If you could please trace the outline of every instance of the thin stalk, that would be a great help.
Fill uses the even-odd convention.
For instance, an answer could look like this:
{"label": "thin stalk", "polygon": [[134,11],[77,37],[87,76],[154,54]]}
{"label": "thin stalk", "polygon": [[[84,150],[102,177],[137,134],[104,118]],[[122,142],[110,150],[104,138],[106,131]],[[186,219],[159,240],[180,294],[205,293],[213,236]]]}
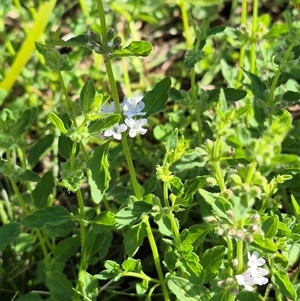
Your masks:
{"label": "thin stalk", "polygon": [[233,275],[233,271],[231,267],[231,266],[233,259],[233,246],[231,238],[227,237],[226,239],[227,245],[227,252],[228,268],[228,275],[231,276]]}
{"label": "thin stalk", "polygon": [[220,142],[221,141],[219,137],[218,136],[215,142],[213,153],[213,164],[216,175],[216,178],[220,187],[221,192],[225,191],[226,189],[221,169],[219,160]]}
{"label": "thin stalk", "polygon": [[167,182],[163,182],[163,197],[165,205],[167,208],[170,208],[168,197],[168,184]]}
{"label": "thin stalk", "polygon": [[[130,175],[132,187],[135,195],[139,200],[143,198],[139,188],[137,181],[136,175],[131,156],[130,152],[126,138],[126,136],[123,132],[122,137],[122,143]],[[122,115],[119,100],[116,83],[110,61],[106,61],[105,64],[108,77],[111,89],[112,96],[116,109],[116,113]],[[97,0],[97,4],[101,26],[102,39],[105,44],[107,42],[107,38],[106,34],[107,30],[106,25],[105,15],[102,0]]]}
{"label": "thin stalk", "polygon": [[[246,25],[247,17],[247,0],[243,0],[242,3],[241,23],[242,26],[244,26]],[[244,66],[245,52],[246,45],[245,44],[241,47],[240,51],[239,62],[239,66],[242,67]],[[237,79],[237,81],[238,85],[241,81],[243,76],[243,71],[240,67],[239,69]]]}
{"label": "thin stalk", "polygon": [[153,257],[156,269],[158,274],[159,280],[161,285],[164,298],[164,301],[170,301],[170,299],[165,279],[163,274],[159,256],[156,244],[152,231],[148,218],[148,216],[144,216],[143,219],[143,221],[146,225],[146,229],[148,236],[148,238],[152,252]]}
{"label": "thin stalk", "polygon": [[255,161],[252,161],[248,171],[247,176],[245,182],[246,183],[248,184],[251,183],[252,178],[256,170],[257,164]]}
{"label": "thin stalk", "polygon": [[[243,257],[243,240],[239,240],[236,245],[236,249],[237,257],[238,262],[236,270],[236,274],[240,274],[242,272],[244,264]],[[244,225],[244,221],[243,219],[238,222],[239,229],[243,229]]]}
{"label": "thin stalk", "polygon": [[141,278],[139,279],[150,281],[148,282],[160,283],[159,280],[152,278],[144,274],[139,273],[135,272],[126,272],[122,275],[124,276],[128,276],[130,277]]}
{"label": "thin stalk", "polygon": [[256,36],[257,24],[258,6],[258,0],[253,0],[253,9],[252,26],[251,43],[250,62],[250,72],[255,73],[256,73]]}
{"label": "thin stalk", "polygon": [[187,43],[187,47],[188,49],[192,49],[193,44],[189,28],[188,15],[187,10],[185,6],[185,0],[180,0],[179,3],[180,8],[181,12],[183,27],[185,35],[186,43]]}

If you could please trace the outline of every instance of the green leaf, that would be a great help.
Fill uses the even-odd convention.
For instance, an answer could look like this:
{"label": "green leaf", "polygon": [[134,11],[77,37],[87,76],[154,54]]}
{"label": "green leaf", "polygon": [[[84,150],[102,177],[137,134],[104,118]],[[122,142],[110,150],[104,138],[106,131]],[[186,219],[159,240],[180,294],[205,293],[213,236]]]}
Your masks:
{"label": "green leaf", "polygon": [[52,112],[50,112],[48,116],[51,122],[59,129],[61,133],[66,134],[67,132],[67,131],[62,120],[54,113]]}
{"label": "green leaf", "polygon": [[27,131],[28,127],[29,127],[36,116],[37,112],[37,108],[35,106],[34,108],[28,109],[23,112],[21,116],[12,126],[10,130],[11,135],[16,138],[18,138]]}
{"label": "green leaf", "polygon": [[295,195],[291,195],[292,204],[293,208],[294,214],[298,222],[300,221],[300,201],[297,201],[295,197],[293,196]]}
{"label": "green leaf", "polygon": [[184,98],[184,97],[181,91],[178,90],[173,87],[172,86],[169,90],[169,97],[174,100],[179,101],[183,100]]}
{"label": "green leaf", "polygon": [[207,37],[211,36],[216,35],[219,33],[223,32],[226,28],[225,26],[217,26],[213,28],[208,30],[207,35]]}
{"label": "green leaf", "polygon": [[200,50],[192,49],[194,50],[188,50],[186,53],[184,60],[184,67],[188,69],[190,69],[194,68],[195,64],[199,62],[200,62],[203,57],[202,51]]}
{"label": "green leaf", "polygon": [[109,186],[109,182],[111,178],[108,168],[108,154],[110,139],[109,141],[99,146],[95,149],[87,163],[88,182],[91,187],[91,193],[93,200],[96,204],[100,203],[103,197],[105,192]]}
{"label": "green leaf", "polygon": [[171,152],[175,152],[173,151],[177,148],[178,142],[178,129],[176,128],[169,136],[167,139],[167,140],[165,144],[166,149],[167,153]]}
{"label": "green leaf", "polygon": [[55,184],[52,171],[48,171],[48,172],[44,174],[42,178],[37,184],[35,188],[32,192],[32,194],[34,201],[35,206],[40,209],[43,208],[47,206],[48,199],[52,191],[55,186]]}
{"label": "green leaf", "polygon": [[297,297],[296,292],[293,287],[293,285],[290,280],[286,272],[282,271],[276,271],[272,276],[272,281],[278,288],[280,293],[284,296],[294,301],[296,301]]}
{"label": "green leaf", "polygon": [[194,194],[198,191],[198,189],[205,187],[207,182],[206,180],[206,176],[198,176],[194,178],[186,181],[184,185],[184,190],[183,197],[180,203],[179,204],[185,207],[189,206],[194,198]]}
{"label": "green leaf", "polygon": [[272,216],[268,218],[264,221],[262,225],[262,229],[264,232],[266,238],[273,238],[275,235],[277,231],[279,219],[277,215],[272,215]]}
{"label": "green leaf", "polygon": [[155,85],[153,89],[145,94],[142,100],[145,104],[145,106],[144,110],[146,113],[144,117],[142,118],[146,118],[152,115],[165,110],[166,106],[166,103],[168,99],[168,92],[171,85],[171,80],[168,76]]}
{"label": "green leaf", "polygon": [[[242,99],[247,95],[247,91],[239,89],[229,88],[222,88],[225,94],[226,101],[238,101]],[[214,102],[219,100],[219,97],[221,89],[219,88],[218,88],[210,91],[209,90],[208,97],[209,97],[208,100],[210,102]]]}
{"label": "green leaf", "polygon": [[[172,226],[172,225],[170,217],[167,215],[163,215],[158,218],[158,215],[155,219],[155,223],[156,222],[159,228],[159,232],[165,236],[168,236],[174,238],[174,235],[172,231],[171,232]],[[170,214],[172,214],[171,212]],[[177,223],[178,225],[178,222]],[[179,226],[178,227],[179,229]]]}
{"label": "green leaf", "polygon": [[52,226],[56,226],[65,223],[65,222],[73,220],[74,218],[75,217],[71,216],[67,209],[61,206],[57,205],[57,206],[48,207],[41,209],[35,211],[23,218],[22,223],[25,227],[34,228],[41,228],[45,226],[46,224]]}
{"label": "green leaf", "polygon": [[42,137],[33,145],[29,151],[27,159],[29,164],[33,167],[37,164],[41,157],[52,145],[54,141],[54,136],[53,134],[49,134]]}
{"label": "green leaf", "polygon": [[288,33],[289,30],[286,24],[274,24],[271,29],[269,29],[265,37],[266,39],[271,38],[275,38],[283,34]]}
{"label": "green leaf", "polygon": [[92,80],[90,80],[86,82],[82,89],[80,93],[80,98],[82,105],[84,114],[86,115],[93,112],[94,110],[92,106],[94,101],[95,95],[95,89],[94,84]]}
{"label": "green leaf", "polygon": [[[30,293],[26,294],[19,298],[13,301],[43,301],[42,297],[36,293]],[[56,299],[55,301],[57,301]]]}
{"label": "green leaf", "polygon": [[257,246],[256,247],[264,252],[271,253],[276,253],[277,251],[277,247],[275,243],[271,239],[267,238],[263,238],[262,236],[258,235],[254,235],[254,238],[253,245]]}
{"label": "green leaf", "polygon": [[148,56],[151,52],[153,48],[151,43],[146,41],[132,41],[128,46],[122,49],[114,51],[113,56],[115,58],[121,57],[136,56],[140,56],[144,57]]}
{"label": "green leaf", "polygon": [[189,252],[187,253],[183,253],[183,254],[180,260],[180,269],[184,272],[182,273],[187,273],[186,279],[192,282],[197,284],[200,283],[200,276],[203,269],[199,261],[199,257],[193,252]]}
{"label": "green leaf", "polygon": [[72,287],[72,283],[67,279],[66,275],[61,272],[57,271],[46,271],[46,279],[45,283],[47,287],[48,287],[55,298],[62,299],[66,301],[73,300],[74,291],[73,291]]}
{"label": "green leaf", "polygon": [[79,236],[72,236],[74,237],[69,237],[64,239],[58,243],[55,247],[53,251],[54,259],[55,261],[64,263],[68,261],[73,255],[75,255],[81,244],[81,241]]}
{"label": "green leaf", "polygon": [[182,245],[193,245],[195,249],[196,249],[205,238],[209,231],[211,231],[214,227],[214,225],[202,224],[200,225],[194,225],[189,228],[184,238],[182,236]]}
{"label": "green leaf", "polygon": [[223,261],[224,256],[225,252],[225,247],[223,246],[215,246],[210,249],[206,250],[201,257],[201,261],[200,262],[203,268],[203,270],[201,274],[201,282],[199,283],[205,283],[209,282],[216,277],[216,276],[219,272],[219,269]]}
{"label": "green leaf", "polygon": [[260,99],[264,100],[265,98],[265,91],[267,91],[267,87],[265,83],[256,75],[248,71],[247,71],[243,68],[242,68],[251,81],[252,83],[252,89],[253,95]]}
{"label": "green leaf", "polygon": [[[69,137],[64,135],[60,135],[59,137],[58,144],[58,150],[60,155],[66,159],[69,159],[71,154],[73,142]],[[78,143],[76,148],[75,155],[76,156],[77,156],[80,150],[80,146]]]}
{"label": "green leaf", "polygon": [[39,182],[40,180],[40,179],[39,175],[31,170],[25,170],[23,171],[22,171],[15,176],[14,179],[17,182],[22,181]]}
{"label": "green leaf", "polygon": [[177,276],[169,275],[167,277],[167,284],[171,292],[176,295],[177,299],[181,301],[209,301],[210,297],[210,293],[208,289],[201,285],[192,283],[186,279]]}
{"label": "green leaf", "polygon": [[[82,46],[86,47],[88,40],[86,34],[82,34],[74,37],[66,41],[61,40],[63,43],[59,46],[67,47]],[[50,40],[47,40],[47,44],[49,41]],[[58,46],[57,44],[54,46]]]}
{"label": "green leaf", "polygon": [[251,141],[252,143],[251,135],[250,131],[242,124],[238,124],[237,126],[237,130],[236,134],[238,138],[241,145],[245,146],[250,145]]}
{"label": "green leaf", "polygon": [[92,122],[90,124],[88,128],[88,133],[89,131],[90,135],[95,135],[100,133],[101,132],[113,127],[114,126],[118,123],[120,119],[120,115],[116,114],[111,114],[113,115],[108,116],[103,119]]}
{"label": "green leaf", "polygon": [[117,280],[122,274],[122,270],[117,262],[111,260],[107,260],[104,265],[106,269],[106,270],[100,272],[99,274],[95,275],[96,278],[102,280],[112,279],[116,279]]}
{"label": "green leaf", "polygon": [[282,100],[293,103],[298,101],[299,103],[300,97],[300,93],[298,92],[290,91],[285,92],[282,96]]}
{"label": "green leaf", "polygon": [[93,229],[100,233],[101,233],[106,230],[110,230],[114,227],[115,219],[115,214],[109,211],[105,211],[103,212],[102,212],[98,215],[92,220],[89,222],[93,225]]}
{"label": "green leaf", "polygon": [[11,243],[19,236],[20,232],[20,224],[16,223],[9,223],[0,227],[0,252],[1,252]]}
{"label": "green leaf", "polygon": [[136,260],[132,258],[130,258],[126,259],[122,264],[122,268],[125,270],[123,271],[129,272],[134,271],[137,264],[137,261]]}
{"label": "green leaf", "polygon": [[83,293],[84,299],[86,299],[90,301],[95,301],[97,300],[98,292],[98,282],[97,278],[85,271],[80,271],[79,275],[79,279],[81,286],[81,292]]}
{"label": "green leaf", "polygon": [[129,257],[131,257],[135,255],[141,245],[142,245],[144,237],[147,236],[146,225],[142,222],[137,225],[135,225],[126,230],[124,237],[124,243],[126,252]]}

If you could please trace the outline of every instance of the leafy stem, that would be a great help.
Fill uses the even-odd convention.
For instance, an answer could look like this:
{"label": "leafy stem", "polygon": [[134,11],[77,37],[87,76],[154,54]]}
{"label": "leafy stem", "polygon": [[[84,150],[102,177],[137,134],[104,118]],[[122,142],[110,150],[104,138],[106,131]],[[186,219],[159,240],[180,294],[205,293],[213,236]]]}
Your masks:
{"label": "leafy stem", "polygon": [[145,215],[143,218],[143,222],[144,222],[146,226],[146,230],[148,235],[148,238],[152,252],[153,257],[155,266],[157,271],[160,283],[162,288],[164,299],[164,301],[170,301],[170,299],[168,291],[166,284],[165,278],[163,274],[159,256],[156,244],[152,231],[148,218],[149,217]]}
{"label": "leafy stem", "polygon": [[212,156],[214,169],[216,174],[216,178],[218,183],[220,187],[221,192],[226,190],[226,188],[223,177],[220,164],[219,156],[220,148],[220,144],[221,140],[218,136],[217,138],[214,145],[213,154]]}
{"label": "leafy stem", "polygon": [[[140,200],[142,199],[142,196],[138,186],[136,175],[131,156],[130,152],[126,138],[126,136],[123,132],[122,137],[122,142],[123,148],[128,166],[132,185],[135,196]],[[112,97],[115,105],[116,113],[121,115],[121,109],[117,89],[116,83],[110,61],[106,61],[105,63],[107,74],[109,81],[111,89]],[[101,26],[101,31],[103,42],[106,43],[107,41],[107,37],[106,33],[107,33],[106,23],[104,10],[102,0],[97,0],[97,4]]]}

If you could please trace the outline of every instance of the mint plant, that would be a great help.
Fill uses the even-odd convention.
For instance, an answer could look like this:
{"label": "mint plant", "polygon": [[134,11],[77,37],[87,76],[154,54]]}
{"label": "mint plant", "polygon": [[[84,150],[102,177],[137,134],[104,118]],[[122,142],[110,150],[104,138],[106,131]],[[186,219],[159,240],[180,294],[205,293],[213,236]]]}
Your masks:
{"label": "mint plant", "polygon": [[[61,39],[61,27],[47,34],[44,42],[35,42],[36,49],[53,80],[53,99],[58,99],[55,105],[49,105],[46,115],[39,107],[33,105],[17,113],[6,107],[1,113],[1,153],[0,170],[2,175],[0,246],[2,258],[2,290],[5,300],[121,300],[170,301],[297,300],[300,294],[299,269],[300,171],[299,124],[287,109],[300,101],[300,91],[297,74],[299,67],[300,25],[291,12],[286,12],[281,24],[272,23],[267,15],[258,16],[258,1],[253,2],[253,16],[247,16],[247,1],[242,1],[242,26],[251,19],[252,27],[212,26],[208,17],[198,22],[193,14],[205,2],[177,1],[185,34],[185,53],[180,66],[187,75],[190,87],[186,88],[173,75],[157,79],[144,90],[132,93],[128,80],[131,73],[125,68],[118,74],[116,65],[126,66],[126,60],[136,61],[151,55],[154,46],[148,41],[136,40],[127,43],[128,36],[107,25],[110,16],[104,8],[116,9],[114,4],[98,0],[94,3],[80,1],[81,10],[89,17],[87,6],[94,7],[100,22],[68,40]],[[225,56],[216,56],[219,66],[207,71],[203,81],[216,81],[212,89],[205,89],[197,73],[211,59],[207,54],[214,40],[224,49],[239,45],[239,70],[228,64]],[[94,62],[93,71],[82,82],[74,97],[72,93],[72,83],[80,81],[75,75],[76,61],[83,54]],[[130,31],[135,18],[143,14],[139,2],[129,1],[133,9],[132,18],[122,6]],[[117,79],[123,76],[128,95],[120,96]],[[47,157],[51,163],[40,172],[36,168],[40,161],[45,162]],[[39,132],[38,139],[31,139],[33,128]],[[211,1],[206,8],[211,9],[220,1]],[[62,54],[62,49],[69,49],[72,53]]]}

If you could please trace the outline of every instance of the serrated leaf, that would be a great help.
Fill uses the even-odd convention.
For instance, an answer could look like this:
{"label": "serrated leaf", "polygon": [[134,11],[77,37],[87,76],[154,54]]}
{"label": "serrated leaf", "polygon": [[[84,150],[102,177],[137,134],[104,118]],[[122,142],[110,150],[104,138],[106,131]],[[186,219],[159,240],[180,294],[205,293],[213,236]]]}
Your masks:
{"label": "serrated leaf", "polygon": [[276,271],[272,276],[272,281],[278,288],[280,293],[291,300],[296,301],[297,296],[296,292],[293,287],[293,285],[290,280],[286,272],[282,271]]}
{"label": "serrated leaf", "polygon": [[105,192],[109,186],[109,182],[111,178],[108,168],[108,153],[110,140],[104,144],[99,146],[95,149],[87,163],[88,182],[91,187],[91,192],[93,200],[97,205],[102,199]]}
{"label": "serrated leaf", "polygon": [[87,299],[87,297],[89,301],[96,301],[98,294],[98,282],[97,278],[85,271],[80,271],[79,275],[79,279],[81,286],[81,292],[83,293],[84,299]]}
{"label": "serrated leaf", "polygon": [[71,281],[67,279],[66,275],[61,272],[57,271],[46,271],[46,279],[45,283],[46,285],[50,290],[54,297],[58,298],[59,299],[63,298],[63,300],[67,301],[72,300],[74,293],[73,288],[72,290],[72,285]]}
{"label": "serrated leaf", "polygon": [[45,207],[47,206],[47,202],[49,197],[52,192],[53,187],[54,189],[55,184],[52,171],[48,171],[48,172],[44,174],[42,178],[37,184],[35,188],[32,192],[32,194],[34,201],[35,206],[40,209]]}
{"label": "serrated leaf", "polygon": [[137,264],[137,261],[132,258],[130,258],[126,259],[122,264],[122,268],[125,270],[123,271],[129,272],[133,271],[135,268]]}
{"label": "serrated leaf", "polygon": [[168,92],[171,85],[171,80],[168,76],[155,85],[153,89],[145,94],[142,100],[145,104],[145,106],[144,110],[146,113],[144,117],[145,118],[149,117],[149,116],[160,112],[165,110],[166,106],[166,103],[168,99]]}
{"label": "serrated leaf", "polygon": [[201,274],[201,282],[199,283],[205,283],[209,282],[213,279],[215,278],[219,271],[219,269],[223,261],[224,256],[225,252],[225,247],[223,246],[215,246],[210,249],[206,250],[201,257],[201,261],[200,262],[203,268],[203,270]]}
{"label": "serrated leaf", "polygon": [[273,215],[265,220],[262,225],[262,229],[264,232],[266,238],[273,238],[275,235],[277,231],[279,219],[277,215]]}
{"label": "serrated leaf", "polygon": [[124,237],[124,243],[126,252],[129,257],[131,257],[135,255],[141,245],[142,245],[144,237],[147,236],[146,225],[142,222],[137,225],[135,225],[126,230]]}
{"label": "serrated leaf", "polygon": [[181,301],[209,301],[210,297],[210,293],[208,289],[201,285],[192,283],[186,279],[176,276],[170,275],[168,276],[167,277],[167,284],[171,292],[176,295],[177,299]]}
{"label": "serrated leaf", "polygon": [[253,95],[260,99],[264,100],[265,98],[264,94],[267,89],[267,87],[265,83],[256,75],[248,71],[246,71],[243,67],[242,69],[246,74],[249,78],[251,80],[252,88]]}
{"label": "serrated leaf", "polygon": [[45,226],[46,224],[52,226],[56,226],[64,223],[68,221],[74,220],[74,218],[68,211],[68,210],[61,206],[57,205],[57,206],[48,207],[41,209],[35,211],[23,218],[22,223],[25,226],[31,228],[41,228]]}
{"label": "serrated leaf", "polygon": [[183,268],[183,272],[187,274],[186,278],[190,281],[194,283],[200,283],[200,276],[203,269],[199,261],[199,257],[193,252],[187,252],[189,253],[184,253],[181,259],[180,268]]}
{"label": "serrated leaf", "polygon": [[51,121],[53,125],[54,125],[59,129],[61,133],[66,134],[67,132],[67,131],[62,120],[54,113],[52,112],[50,112],[48,116],[50,121]]}
{"label": "serrated leaf", "polygon": [[33,145],[29,151],[27,159],[29,164],[33,167],[37,164],[41,157],[45,152],[47,150],[51,147],[54,141],[54,136],[53,134],[49,134],[42,137]]}
{"label": "serrated leaf", "polygon": [[151,52],[153,48],[151,43],[146,41],[133,41],[126,47],[122,49],[114,51],[113,56],[115,58],[121,57],[136,56],[140,56],[144,57],[148,56]]}
{"label": "serrated leaf", "polygon": [[91,123],[90,124],[88,128],[88,133],[89,131],[90,135],[95,135],[100,133],[101,132],[113,127],[114,126],[118,123],[120,119],[120,115],[116,114],[112,114],[112,115],[106,117],[100,120],[95,121]]}
{"label": "serrated leaf", "polygon": [[18,223],[7,223],[9,224],[4,224],[4,225],[0,227],[0,252],[2,252],[6,247],[8,245],[14,241],[14,239],[18,237],[20,233],[20,224]]}
{"label": "serrated leaf", "polygon": [[179,204],[185,207],[189,206],[191,203],[194,197],[194,195],[198,190],[199,189],[205,187],[207,182],[206,180],[206,176],[198,176],[194,178],[186,181],[184,185],[184,190],[183,197],[180,203]]}

